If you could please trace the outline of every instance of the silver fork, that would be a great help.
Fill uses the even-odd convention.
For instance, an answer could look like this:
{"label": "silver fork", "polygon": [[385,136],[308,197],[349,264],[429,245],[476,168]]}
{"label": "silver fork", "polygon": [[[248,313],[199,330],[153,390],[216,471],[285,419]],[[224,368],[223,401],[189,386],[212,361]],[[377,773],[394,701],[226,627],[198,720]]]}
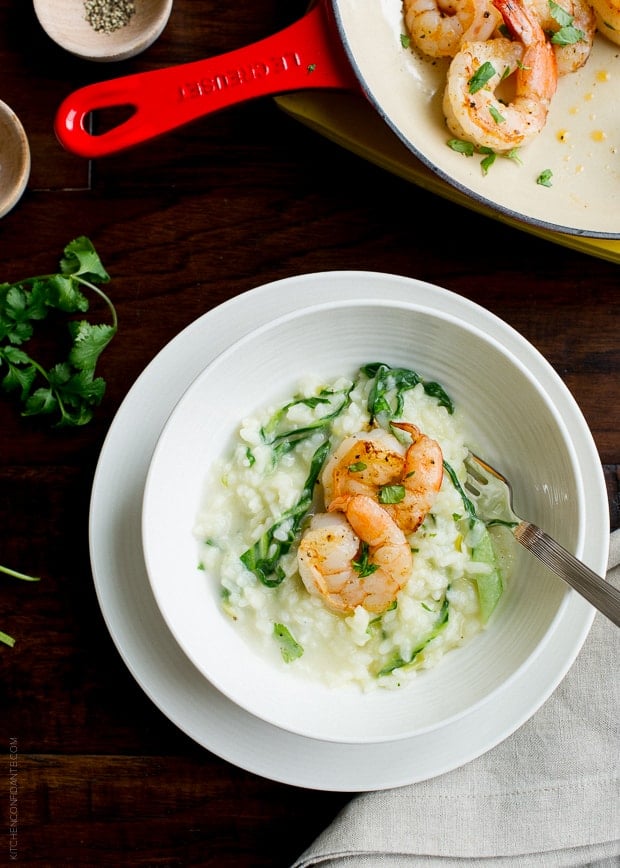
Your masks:
{"label": "silver fork", "polygon": [[533,523],[521,519],[513,510],[512,486],[503,475],[479,457],[470,452],[465,462],[468,475],[464,485],[466,497],[470,499],[472,511],[489,526],[502,525],[511,529],[516,540],[615,624],[620,627],[620,591],[603,579]]}

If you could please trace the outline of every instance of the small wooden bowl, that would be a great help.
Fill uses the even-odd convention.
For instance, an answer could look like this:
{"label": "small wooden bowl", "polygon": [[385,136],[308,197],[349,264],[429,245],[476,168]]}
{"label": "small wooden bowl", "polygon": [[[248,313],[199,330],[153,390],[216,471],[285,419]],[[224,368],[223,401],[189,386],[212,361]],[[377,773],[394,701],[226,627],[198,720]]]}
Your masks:
{"label": "small wooden bowl", "polygon": [[14,207],[21,197],[29,180],[31,164],[29,143],[22,125],[17,116],[9,106],[0,100],[0,217],[4,216]]}
{"label": "small wooden bowl", "polygon": [[[63,48],[76,56],[99,62],[121,61],[138,54],[147,48],[160,36],[168,21],[174,0],[134,0],[134,11],[125,23],[113,29],[95,29],[92,12],[88,21],[85,0],[34,0],[34,9],[41,25],[51,39]],[[112,2],[108,4],[103,0],[102,6],[115,6]]]}

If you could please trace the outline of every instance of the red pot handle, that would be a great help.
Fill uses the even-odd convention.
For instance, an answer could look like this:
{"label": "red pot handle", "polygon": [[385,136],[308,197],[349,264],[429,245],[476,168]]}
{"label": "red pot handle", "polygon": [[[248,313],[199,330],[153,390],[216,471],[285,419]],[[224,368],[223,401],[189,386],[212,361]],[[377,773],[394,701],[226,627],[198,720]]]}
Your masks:
{"label": "red pot handle", "polygon": [[[146,141],[205,115],[252,98],[295,90],[326,88],[351,90],[358,89],[358,83],[340,45],[340,37],[323,3],[318,3],[298,21],[269,37],[243,48],[211,58],[158,70],[130,75],[86,86],[69,95],[58,109],[55,121],[55,132],[60,142],[68,151],[87,158],[106,156]],[[134,111],[128,119],[99,135],[88,133],[85,124],[89,112],[129,106]]]}

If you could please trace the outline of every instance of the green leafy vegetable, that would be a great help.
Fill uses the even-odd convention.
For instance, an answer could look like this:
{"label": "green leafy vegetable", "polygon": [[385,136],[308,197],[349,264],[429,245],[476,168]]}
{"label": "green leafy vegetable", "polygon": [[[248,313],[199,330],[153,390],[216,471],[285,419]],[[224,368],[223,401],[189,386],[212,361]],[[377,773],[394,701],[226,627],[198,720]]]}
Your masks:
{"label": "green leafy vegetable", "polygon": [[287,627],[280,623],[274,623],[274,627],[273,634],[279,645],[282,657],[285,663],[290,663],[302,656],[304,652],[303,648],[294,638]]}
{"label": "green leafy vegetable", "polygon": [[[351,388],[334,392],[328,389],[322,390],[317,397],[297,398],[281,407],[261,430],[261,436],[264,443],[271,445],[275,464],[285,454],[293,449],[301,442],[317,432],[329,428],[332,422],[350,403]],[[323,404],[329,410],[310,424],[297,428],[288,428],[284,427],[284,421],[289,410],[299,405],[303,405],[313,409]]]}
{"label": "green leafy vegetable", "polygon": [[[117,318],[114,306],[108,297],[97,285],[111,280],[92,244],[86,237],[79,237],[66,246],[58,273],[28,278],[12,284],[0,283],[0,368],[5,370],[0,384],[7,393],[18,393],[24,416],[45,415],[53,419],[56,426],[80,426],[90,421],[105,392],[105,380],[94,375],[98,358],[117,332]],[[67,323],[71,345],[66,359],[47,368],[23,347],[33,336],[35,323],[42,321],[54,310],[64,314],[85,313],[90,305],[81,289],[93,291],[106,302],[112,317],[112,325],[91,324],[84,319]]]}
{"label": "green leafy vegetable", "polygon": [[479,520],[473,503],[467,496],[456,473],[450,464],[444,460],[443,465],[445,471],[448,475],[454,487],[460,496],[465,510],[469,520],[470,527],[473,527],[474,523]]}
{"label": "green leafy vegetable", "polygon": [[[443,465],[445,470],[462,500],[470,528],[474,528],[476,524],[483,529],[479,539],[472,550],[472,560],[488,564],[492,567],[490,573],[484,575],[476,576],[477,589],[482,620],[486,623],[503,592],[503,583],[492,539],[488,531],[488,527],[497,526],[514,527],[516,523],[498,519],[492,519],[485,522],[477,514],[473,503],[467,496],[454,469],[444,460]],[[460,516],[455,516],[455,521],[459,520]]]}
{"label": "green leafy vegetable", "polygon": [[503,592],[503,582],[494,546],[489,532],[485,529],[481,538],[472,550],[472,561],[488,564],[492,570],[488,573],[475,576],[481,616],[483,623],[486,623],[494,610]]}
{"label": "green leafy vegetable", "polygon": [[414,371],[402,368],[392,368],[384,363],[368,363],[361,368],[362,372],[370,379],[374,379],[368,398],[367,407],[372,419],[380,417],[385,421],[397,418],[402,415],[404,403],[404,393],[421,383],[426,394],[437,399],[439,405],[445,407],[451,415],[454,411],[454,404],[441,385],[435,382],[426,382]]}
{"label": "green leafy vegetable", "polygon": [[325,441],[314,453],[309,472],[300,497],[295,506],[285,512],[257,541],[253,546],[241,555],[240,559],[247,569],[254,573],[261,583],[269,587],[276,587],[284,580],[284,573],[279,564],[280,558],[290,550],[307,512],[311,506],[315,484],[330,448],[329,441]]}
{"label": "green leafy vegetable", "polygon": [[437,620],[431,631],[413,650],[409,659],[405,660],[397,654],[379,670],[376,677],[382,677],[391,674],[394,670],[410,666],[415,663],[417,657],[441,632],[445,627],[449,619],[449,603],[446,596],[443,601]]}

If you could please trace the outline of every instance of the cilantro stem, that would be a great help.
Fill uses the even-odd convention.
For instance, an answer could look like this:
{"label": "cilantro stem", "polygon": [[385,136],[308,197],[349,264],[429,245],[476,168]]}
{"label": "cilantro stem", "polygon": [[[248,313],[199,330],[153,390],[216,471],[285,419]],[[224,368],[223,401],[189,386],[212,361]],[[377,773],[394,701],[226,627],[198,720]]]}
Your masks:
{"label": "cilantro stem", "polygon": [[[4,566],[0,565],[0,572],[4,573],[20,580],[31,582],[36,582],[40,580],[39,577],[34,577],[14,570]],[[15,639],[8,634],[0,630],[0,643],[4,644],[10,647],[14,647],[15,643]]]}
{"label": "cilantro stem", "polygon": [[21,580],[32,582],[40,581],[40,577],[35,577],[16,571],[4,566],[0,565],[0,572]]}
{"label": "cilantro stem", "polygon": [[116,333],[118,326],[118,321],[116,309],[110,298],[108,296],[101,288],[79,276],[80,275],[71,275],[74,279],[97,294],[107,305],[111,313],[112,319],[112,328]]}

